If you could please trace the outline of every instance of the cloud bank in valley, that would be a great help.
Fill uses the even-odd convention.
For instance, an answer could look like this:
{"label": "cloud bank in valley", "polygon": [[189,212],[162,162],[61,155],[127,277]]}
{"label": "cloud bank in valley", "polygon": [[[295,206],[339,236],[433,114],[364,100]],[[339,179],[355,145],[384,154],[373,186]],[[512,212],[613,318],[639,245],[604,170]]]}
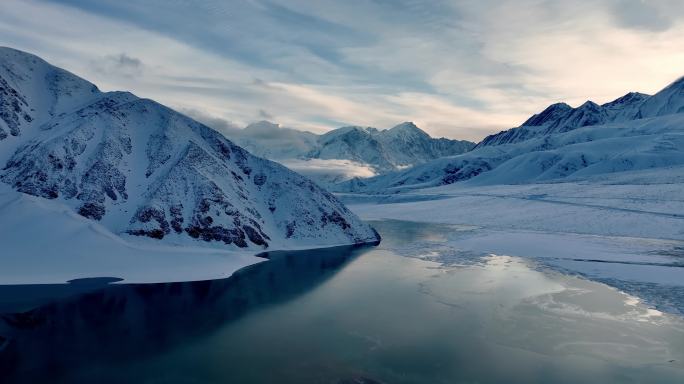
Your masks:
{"label": "cloud bank in valley", "polygon": [[360,178],[368,178],[376,175],[376,172],[370,167],[366,165],[348,160],[336,159],[309,159],[305,160],[295,159],[282,160],[281,163],[291,169],[299,173],[314,179],[326,179],[338,181],[346,180],[357,177]]}

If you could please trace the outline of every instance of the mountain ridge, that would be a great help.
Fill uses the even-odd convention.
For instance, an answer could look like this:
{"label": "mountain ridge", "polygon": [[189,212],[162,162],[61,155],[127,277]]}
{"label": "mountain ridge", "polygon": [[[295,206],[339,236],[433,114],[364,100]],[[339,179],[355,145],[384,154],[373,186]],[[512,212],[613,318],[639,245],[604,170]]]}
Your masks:
{"label": "mountain ridge", "polygon": [[590,100],[575,108],[565,103],[558,103],[552,104],[541,112],[530,117],[520,126],[487,136],[477,144],[476,148],[493,145],[510,144],[553,133],[564,132],[587,126],[618,122],[623,122],[643,118],[660,116],[677,113],[684,111],[684,76],[653,95],[636,92],[630,92],[612,101],[599,105]]}

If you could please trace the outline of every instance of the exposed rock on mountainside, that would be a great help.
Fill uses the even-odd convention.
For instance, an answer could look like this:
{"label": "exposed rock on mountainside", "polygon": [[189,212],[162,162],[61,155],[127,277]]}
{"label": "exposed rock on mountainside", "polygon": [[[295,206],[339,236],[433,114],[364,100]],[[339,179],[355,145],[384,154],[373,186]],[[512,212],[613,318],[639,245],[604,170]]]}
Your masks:
{"label": "exposed rock on mountainside", "polygon": [[158,238],[171,238],[181,242],[196,239],[246,248],[323,246],[378,241],[377,233],[348,210],[333,196],[309,180],[276,163],[253,156],[212,129],[153,101],[139,98],[127,92],[101,92],[92,84],[70,73],[55,67],[32,55],[8,48],[0,48],[0,180],[21,192],[50,199],[60,199],[81,215],[100,222],[114,232]]}

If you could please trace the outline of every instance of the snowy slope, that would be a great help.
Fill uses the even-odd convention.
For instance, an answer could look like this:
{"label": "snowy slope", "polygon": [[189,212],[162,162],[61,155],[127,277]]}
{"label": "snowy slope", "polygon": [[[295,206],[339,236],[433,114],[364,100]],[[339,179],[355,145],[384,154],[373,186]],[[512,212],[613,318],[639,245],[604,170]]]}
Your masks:
{"label": "snowy slope", "polygon": [[304,246],[323,246],[377,241],[378,237],[374,230],[362,222],[333,196],[309,180],[276,163],[253,156],[210,128],[153,101],[139,98],[127,92],[99,92],[95,86],[32,55],[7,48],[0,48],[2,128],[7,134],[0,140],[0,180],[23,193],[61,201],[83,216],[99,222],[114,233],[169,239],[178,243],[207,243],[234,248],[296,248]]}

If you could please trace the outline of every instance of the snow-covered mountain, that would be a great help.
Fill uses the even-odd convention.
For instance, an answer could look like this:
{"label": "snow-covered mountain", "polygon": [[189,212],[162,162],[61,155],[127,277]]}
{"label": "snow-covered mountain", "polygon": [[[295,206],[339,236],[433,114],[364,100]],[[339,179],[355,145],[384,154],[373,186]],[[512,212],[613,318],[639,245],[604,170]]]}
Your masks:
{"label": "snow-covered mountain", "polygon": [[583,179],[592,176],[616,172],[672,167],[684,164],[684,82],[679,80],[654,96],[646,97],[641,94],[631,94],[603,106],[587,103],[575,110],[564,104],[556,104],[527,121],[528,125],[499,134],[498,138],[488,138],[475,149],[465,154],[435,160],[404,171],[395,172],[363,180],[355,179],[337,185],[333,189],[343,192],[391,192],[450,184],[466,180],[470,184],[511,184]]}
{"label": "snow-covered mountain", "polygon": [[283,127],[267,121],[261,121],[249,125],[243,129],[232,129],[225,133],[229,138],[254,154],[274,160],[307,159],[345,160],[367,165],[379,172],[384,172],[408,167],[441,157],[459,154],[466,152],[474,147],[475,143],[463,140],[455,140],[443,138],[432,138],[412,122],[405,122],[389,129],[382,130],[371,127],[349,126],[336,129],[321,135]]}
{"label": "snow-covered mountain", "polygon": [[129,92],[102,92],[94,85],[33,55],[8,48],[0,48],[0,180],[20,192],[61,201],[83,216],[99,222],[114,233],[170,239],[180,243],[201,241],[241,248],[295,248],[370,242],[378,241],[377,233],[350,211],[332,195],[309,180],[274,162],[253,156],[212,129],[151,100],[139,98]]}
{"label": "snow-covered mountain", "polygon": [[477,147],[515,143],[541,136],[569,131],[578,128],[616,122],[624,122],[651,117],[663,116],[684,111],[684,78],[681,78],[653,96],[635,92],[631,92],[613,101],[600,105],[589,100],[575,109],[564,103],[553,104],[538,114],[532,116],[520,126],[488,136],[479,143]]}
{"label": "snow-covered mountain", "polygon": [[408,167],[441,157],[454,155],[466,152],[474,146],[472,142],[442,138],[436,139],[431,137],[412,122],[405,122],[389,129],[381,130],[376,128],[352,126],[340,128],[329,132],[319,137],[317,148],[305,156],[309,158],[326,159],[346,159],[369,165],[380,172],[385,172]]}

